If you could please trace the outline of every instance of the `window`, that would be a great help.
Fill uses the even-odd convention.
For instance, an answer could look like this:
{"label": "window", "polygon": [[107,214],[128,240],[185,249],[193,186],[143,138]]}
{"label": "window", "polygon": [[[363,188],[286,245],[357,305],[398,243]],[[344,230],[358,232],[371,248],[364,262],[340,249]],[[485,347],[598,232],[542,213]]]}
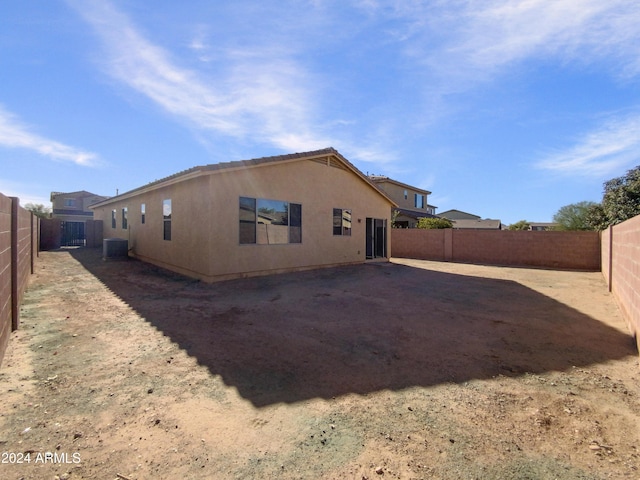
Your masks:
{"label": "window", "polygon": [[143,203],[141,205],[141,224],[145,224],[146,216],[146,205],[147,204]]}
{"label": "window", "polygon": [[352,222],[352,214],[350,209],[343,209],[333,208],[333,235],[351,236]]}
{"label": "window", "polygon": [[424,196],[420,194],[415,194],[415,208],[424,208]]}
{"label": "window", "polygon": [[256,199],[248,197],[239,197],[239,244],[276,244],[301,243],[301,205],[284,201],[268,199]]}
{"label": "window", "polygon": [[254,198],[240,197],[239,208],[239,226],[240,230],[239,239],[240,244],[256,244],[256,201]]}
{"label": "window", "polygon": [[171,199],[164,199],[163,202],[163,239],[169,241],[171,240],[171,230],[172,208],[172,204]]}
{"label": "window", "polygon": [[125,229],[125,231],[128,227],[128,207],[124,207],[123,209],[122,207],[122,229]]}
{"label": "window", "polygon": [[111,228],[113,229],[117,228],[116,227],[117,222],[116,221],[117,212],[114,208],[111,213]]}
{"label": "window", "polygon": [[302,243],[301,213],[301,204],[291,203],[289,205],[289,243]]}
{"label": "window", "polygon": [[64,206],[67,207],[74,207],[75,205],[75,199],[65,198],[64,201]]}

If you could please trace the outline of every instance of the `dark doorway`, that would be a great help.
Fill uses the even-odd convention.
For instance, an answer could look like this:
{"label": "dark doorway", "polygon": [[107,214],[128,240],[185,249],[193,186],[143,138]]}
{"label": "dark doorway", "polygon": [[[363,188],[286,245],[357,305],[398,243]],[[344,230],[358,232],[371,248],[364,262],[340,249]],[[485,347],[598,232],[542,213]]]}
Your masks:
{"label": "dark doorway", "polygon": [[366,218],[366,259],[381,258],[387,258],[386,243],[386,219]]}

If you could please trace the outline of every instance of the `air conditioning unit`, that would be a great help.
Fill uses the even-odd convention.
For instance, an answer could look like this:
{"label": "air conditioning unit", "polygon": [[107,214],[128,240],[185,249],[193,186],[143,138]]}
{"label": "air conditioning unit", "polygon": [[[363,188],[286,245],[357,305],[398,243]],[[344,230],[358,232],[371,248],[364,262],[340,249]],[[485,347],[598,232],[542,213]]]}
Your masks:
{"label": "air conditioning unit", "polygon": [[103,240],[103,260],[118,259],[128,258],[128,240],[124,239],[116,238],[109,238]]}

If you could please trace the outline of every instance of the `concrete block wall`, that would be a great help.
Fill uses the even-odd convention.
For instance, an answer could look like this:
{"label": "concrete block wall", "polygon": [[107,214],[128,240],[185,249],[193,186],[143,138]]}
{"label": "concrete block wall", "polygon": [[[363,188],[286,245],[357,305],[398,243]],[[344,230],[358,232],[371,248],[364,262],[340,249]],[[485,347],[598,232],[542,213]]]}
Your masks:
{"label": "concrete block wall", "polygon": [[21,303],[34,267],[34,258],[37,253],[37,222],[32,213],[19,206],[19,199],[5,196],[0,193],[0,363],[4,356],[11,332],[19,327],[19,308]]}
{"label": "concrete block wall", "polygon": [[409,229],[392,229],[392,256],[410,258],[501,265],[526,266],[545,268],[600,271],[600,235],[596,232],[541,232],[519,231],[463,230],[452,229],[436,230]]}
{"label": "concrete block wall", "polygon": [[15,273],[15,282],[14,287],[15,299],[13,300],[14,308],[12,323],[13,330],[18,329],[19,319],[19,306],[22,302],[30,277],[33,272],[33,265],[32,246],[35,242],[33,228],[33,214],[24,208],[20,208],[18,199],[13,198],[14,219],[17,223],[14,230],[15,243],[12,247],[13,253]]}
{"label": "concrete block wall", "polygon": [[0,194],[0,363],[4,355],[12,329],[12,275],[11,222],[12,200],[4,195]]}
{"label": "concrete block wall", "polygon": [[426,230],[422,229],[391,229],[391,256],[406,258],[411,258],[424,260],[445,261],[445,229]]}
{"label": "concrete block wall", "polygon": [[636,338],[640,347],[640,215],[610,228],[603,232],[602,236],[609,239],[603,242],[602,256],[610,260],[603,266],[603,275],[609,286],[609,290],[613,293],[632,333]]}
{"label": "concrete block wall", "polygon": [[600,233],[601,241],[601,269],[606,283],[609,288],[609,291],[611,291],[611,279],[610,274],[612,273],[611,266],[611,256],[612,252],[611,248],[612,228],[610,227]]}

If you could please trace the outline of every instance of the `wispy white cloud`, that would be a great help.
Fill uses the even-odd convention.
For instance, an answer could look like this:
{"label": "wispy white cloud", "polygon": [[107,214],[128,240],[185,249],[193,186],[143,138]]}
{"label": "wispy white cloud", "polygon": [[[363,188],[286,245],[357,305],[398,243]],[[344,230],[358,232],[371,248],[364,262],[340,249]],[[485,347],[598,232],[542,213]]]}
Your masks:
{"label": "wispy white cloud", "polygon": [[[466,0],[436,0],[432,1],[356,0],[346,5],[330,0],[285,5],[266,16],[272,7],[233,5],[237,19],[245,6],[253,17],[243,18],[246,25],[264,18],[259,34],[234,36],[229,25],[213,27],[206,23],[194,24],[192,38],[183,44],[198,62],[192,63],[172,52],[169,41],[166,48],[154,43],[127,15],[105,0],[67,0],[95,31],[107,54],[98,60],[110,76],[149,99],[162,110],[197,130],[200,138],[219,134],[250,143],[263,143],[287,151],[300,151],[332,145],[344,150],[352,159],[382,164],[397,161],[391,145],[408,130],[435,123],[442,114],[460,113],[460,107],[450,103],[447,93],[464,91],[493,80],[516,65],[532,59],[584,65],[600,62],[613,76],[631,78],[640,74],[640,3],[624,0],[487,0],[479,3]],[[373,105],[365,105],[342,120],[350,129],[337,127],[336,104],[329,97],[332,91],[349,103],[349,91],[358,96],[358,88],[377,87],[375,76],[364,78],[347,70],[345,61],[364,61],[376,46],[357,44],[350,56],[341,56],[337,62],[345,71],[320,72],[303,59],[314,55],[325,37],[331,45],[327,51],[340,55],[340,43],[361,36],[382,45],[400,79],[423,93],[430,108],[407,101],[411,93],[389,99],[379,95],[377,115],[371,115]],[[390,116],[401,118],[385,138],[367,136]],[[338,12],[347,9],[358,17],[355,22]],[[301,16],[302,8],[314,9]]]}
{"label": "wispy white cloud", "polygon": [[195,34],[188,45],[188,48],[192,50],[196,54],[198,59],[202,62],[208,63],[213,60],[211,53],[211,47],[208,41],[208,35],[206,26],[200,25],[196,27]]}
{"label": "wispy white cloud", "polygon": [[[307,87],[312,81],[306,71],[292,58],[283,53],[286,49],[272,48],[268,45],[261,50],[236,48],[223,52],[225,65],[215,73],[191,70],[180,65],[167,50],[151,42],[137,29],[127,16],[105,1],[70,1],[70,3],[95,30],[103,43],[107,54],[104,66],[111,76],[150,99],[171,115],[181,119],[197,129],[239,138],[261,141],[286,150],[310,149],[328,145],[328,139],[318,133],[319,129],[313,127],[314,93]],[[190,48],[210,60],[205,36],[202,31],[191,41]]]}
{"label": "wispy white cloud", "polygon": [[636,27],[640,21],[640,3],[626,0],[526,0],[488,0],[481,2],[471,2],[464,0],[429,2],[408,2],[396,7],[394,15],[404,20],[403,28],[394,34],[403,44],[404,52],[419,65],[427,68],[428,74],[444,81],[440,88],[464,89],[480,81],[490,80],[518,62],[533,59],[552,59],[557,62],[589,65],[598,62],[607,65],[610,73],[616,77],[633,77],[640,74],[640,30]]}
{"label": "wispy white cloud", "polygon": [[640,116],[635,114],[622,118],[613,118],[603,123],[600,127],[578,139],[574,145],[564,150],[553,152],[545,156],[535,164],[537,168],[560,174],[602,177],[615,174],[637,161],[640,156]]}
{"label": "wispy white cloud", "polygon": [[32,132],[30,128],[21,123],[17,117],[0,106],[0,146],[11,148],[19,148],[34,151],[43,156],[45,156],[57,161],[71,162],[83,166],[95,166],[99,163],[97,155],[41,136]]}
{"label": "wispy white cloud", "polygon": [[[620,55],[637,54],[637,47],[629,43],[629,36],[637,38],[636,24],[640,10],[628,1],[558,0],[551,2],[539,0],[502,1],[487,2],[481,10],[469,12],[469,22],[463,32],[463,40],[458,47],[461,53],[476,65],[491,68],[536,55],[557,55],[564,59],[589,61],[615,51],[619,47],[624,47]],[[582,57],[583,53],[591,53],[587,60]]]}

